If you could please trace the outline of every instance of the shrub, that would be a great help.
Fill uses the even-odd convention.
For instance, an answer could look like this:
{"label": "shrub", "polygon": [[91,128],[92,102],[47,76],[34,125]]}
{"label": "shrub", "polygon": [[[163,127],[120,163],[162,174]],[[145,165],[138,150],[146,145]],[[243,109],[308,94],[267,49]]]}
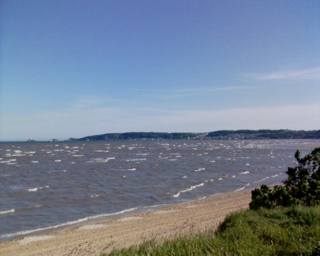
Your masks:
{"label": "shrub", "polygon": [[251,209],[257,209],[261,207],[268,208],[272,208],[276,206],[286,206],[298,204],[309,206],[320,205],[320,147],[313,150],[313,151],[304,157],[300,157],[300,152],[296,150],[295,157],[297,161],[297,166],[293,167],[289,167],[287,172],[288,178],[284,181],[284,185],[276,186],[272,189],[265,185],[263,185],[259,188],[254,189],[252,192],[252,200],[249,205]]}

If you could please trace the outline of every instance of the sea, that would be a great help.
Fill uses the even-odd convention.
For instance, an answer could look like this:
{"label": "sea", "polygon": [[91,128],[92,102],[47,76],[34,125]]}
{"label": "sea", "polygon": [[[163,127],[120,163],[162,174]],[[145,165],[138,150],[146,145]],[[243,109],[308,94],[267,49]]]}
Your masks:
{"label": "sea", "polygon": [[286,177],[286,168],[297,165],[293,155],[297,149],[303,154],[309,153],[320,140],[157,140],[132,140],[134,141],[66,142],[0,142],[0,240],[7,240],[18,236],[65,227],[90,221],[117,217],[126,214],[158,208],[174,204],[257,187],[262,184],[273,185],[281,183]]}

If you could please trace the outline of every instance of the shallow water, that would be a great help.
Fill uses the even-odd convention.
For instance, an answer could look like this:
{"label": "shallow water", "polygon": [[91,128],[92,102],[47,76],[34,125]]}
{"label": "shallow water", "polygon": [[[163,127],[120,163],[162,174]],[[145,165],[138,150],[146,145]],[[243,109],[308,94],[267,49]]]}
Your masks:
{"label": "shallow water", "polygon": [[265,184],[269,185],[278,183],[285,179],[287,166],[295,166],[294,153],[298,148],[304,155],[313,149],[312,143],[320,143],[315,140],[258,140],[204,141],[188,140],[186,141],[132,141],[110,142],[69,142],[47,143],[0,143],[0,239],[7,239],[18,235],[30,233],[35,231],[61,227],[94,219],[111,217],[161,206],[215,195],[228,192],[252,188]]}

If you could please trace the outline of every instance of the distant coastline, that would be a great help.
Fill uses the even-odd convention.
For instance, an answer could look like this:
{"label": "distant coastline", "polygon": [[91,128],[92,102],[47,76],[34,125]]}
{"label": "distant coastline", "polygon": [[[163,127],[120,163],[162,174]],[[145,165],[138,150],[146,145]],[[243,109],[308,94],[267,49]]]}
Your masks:
{"label": "distant coastline", "polygon": [[198,132],[200,133],[192,132],[134,132],[112,133],[107,133],[96,135],[91,135],[79,138],[72,137],[68,139],[48,139],[8,140],[0,140],[0,143],[20,142],[31,143],[50,142],[54,143],[56,142],[99,141],[115,141],[138,140],[250,140],[273,139],[320,139],[320,130],[297,130],[281,129],[275,130],[265,129],[255,130],[243,129],[241,130],[222,130],[207,132]]}
{"label": "distant coastline", "polygon": [[305,131],[303,130],[288,130],[284,129],[276,130],[269,130],[265,129],[263,130],[222,130],[204,133],[175,132],[171,133],[159,132],[136,132],[114,133],[108,133],[97,135],[93,135],[80,138],[70,138],[69,141],[106,141],[110,140],[114,141],[121,140],[182,140],[180,139],[189,140],[220,140],[243,139],[320,139],[320,130]]}

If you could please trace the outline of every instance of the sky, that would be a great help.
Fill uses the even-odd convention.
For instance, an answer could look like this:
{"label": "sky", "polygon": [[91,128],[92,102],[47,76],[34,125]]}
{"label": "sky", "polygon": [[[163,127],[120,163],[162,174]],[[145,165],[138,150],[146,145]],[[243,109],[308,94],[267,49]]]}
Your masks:
{"label": "sky", "polygon": [[0,141],[34,139],[38,140],[78,138],[91,135],[118,132],[207,132],[220,130],[263,129],[320,130],[320,0],[260,0],[154,0],[0,0]]}

